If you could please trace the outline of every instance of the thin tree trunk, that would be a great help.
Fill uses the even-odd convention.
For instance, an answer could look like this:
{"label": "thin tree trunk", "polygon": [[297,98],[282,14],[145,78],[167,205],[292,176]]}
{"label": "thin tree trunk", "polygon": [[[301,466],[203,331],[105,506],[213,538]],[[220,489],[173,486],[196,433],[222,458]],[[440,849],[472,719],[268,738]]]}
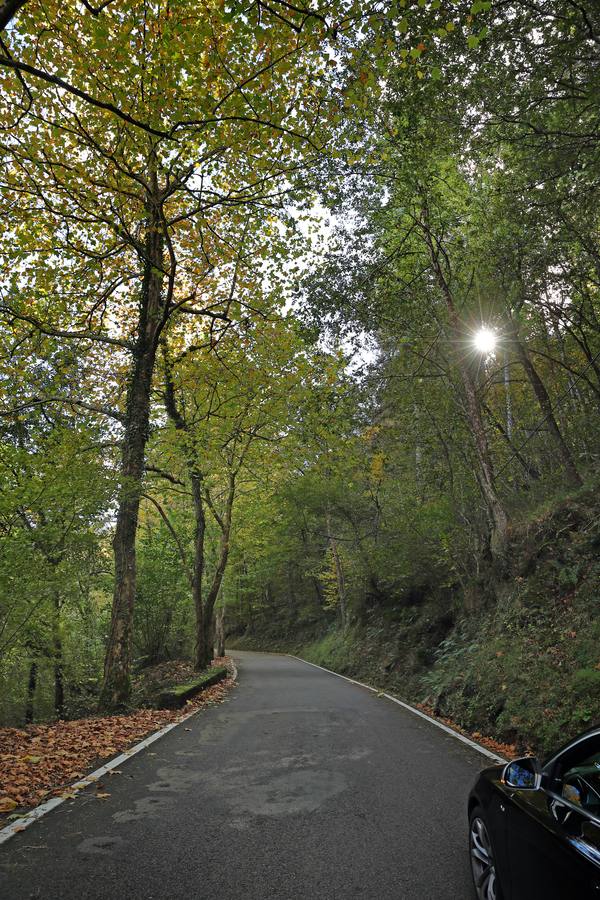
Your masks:
{"label": "thin tree trunk", "polygon": [[25,723],[29,724],[34,721],[34,705],[37,682],[37,677],[38,669],[36,660],[32,660],[29,669],[26,706],[25,711]]}
{"label": "thin tree trunk", "polygon": [[196,651],[195,669],[204,669],[211,663],[213,656],[214,626],[213,613],[227,565],[230,546],[230,538],[235,490],[236,476],[235,472],[231,472],[229,478],[229,485],[224,516],[219,516],[211,505],[212,510],[221,530],[220,553],[213,579],[205,600],[203,613],[202,632]]}
{"label": "thin tree trunk", "polygon": [[520,463],[527,477],[536,480],[540,478],[540,473],[534,464],[524,457],[517,447],[515,447],[506,430],[500,421],[495,416],[493,412],[487,404],[483,403],[482,406],[491,423],[503,438],[515,459]]}
{"label": "thin tree trunk", "polygon": [[204,547],[206,523],[202,493],[202,477],[196,470],[191,476],[192,490],[195,518],[194,557],[193,580],[192,585],[193,601],[195,613],[195,667],[199,669],[204,668],[203,660],[205,655],[204,648],[205,642],[203,596],[202,585],[204,566]]}
{"label": "thin tree trunk", "polygon": [[113,544],[115,563],[115,579],[111,623],[104,668],[104,682],[100,699],[101,709],[116,709],[126,705],[130,694],[130,675],[134,603],[136,586],[136,536],[145,459],[145,451],[149,433],[151,389],[158,340],[164,320],[165,311],[162,293],[164,237],[161,228],[160,212],[157,203],[149,205],[146,250],[137,337],[126,405],[120,476],[121,484],[116,526]]}
{"label": "thin tree trunk", "polygon": [[[459,355],[456,364],[461,378],[466,404],[467,417],[473,438],[478,466],[478,480],[491,522],[491,533],[490,548],[494,557],[502,561],[506,558],[508,521],[507,514],[494,485],[494,471],[487,438],[483,421],[474,378],[468,363]],[[441,265],[438,248],[425,221],[422,226],[435,275],[446,304],[451,329],[455,338],[460,339],[463,335],[453,295]]]}
{"label": "thin tree trunk", "polygon": [[[322,607],[324,603],[324,596],[322,587],[317,577],[313,574],[310,576],[315,592],[315,594],[318,605]],[[300,528],[300,533],[302,541],[308,555],[310,549],[308,539],[304,528]]]}
{"label": "thin tree trunk", "polygon": [[294,584],[293,574],[291,565],[287,565],[288,594],[288,606],[289,626],[292,627],[296,621],[297,607],[297,599]]}
{"label": "thin tree trunk", "polygon": [[492,521],[491,549],[493,555],[497,558],[504,558],[506,553],[508,519],[502,503],[496,491],[494,483],[494,475],[485,428],[482,418],[473,377],[464,362],[460,366],[468,416],[474,439],[479,468],[479,479],[480,487]]}
{"label": "thin tree trunk", "polygon": [[416,438],[414,455],[415,467],[415,480],[416,492],[419,499],[422,503],[423,497],[422,461],[422,451],[418,438],[420,421],[419,408],[416,402],[413,405],[415,424],[415,430]]}
{"label": "thin tree trunk", "polygon": [[510,385],[510,374],[507,353],[504,351],[503,360],[503,375],[505,394],[506,422],[506,435],[509,442],[512,442],[513,426],[512,401]]}
{"label": "thin tree trunk", "polygon": [[327,508],[326,515],[327,536],[334,561],[339,602],[340,618],[343,632],[347,630],[348,624],[347,598],[344,572],[338,550],[337,543],[333,534],[331,523],[330,511]]}
{"label": "thin tree trunk", "polygon": [[[191,483],[195,523],[194,542],[194,556],[192,578],[192,599],[195,617],[195,630],[194,663],[196,669],[205,668],[210,662],[206,663],[205,610],[203,600],[203,579],[205,559],[205,544],[206,522],[203,494],[203,475],[196,462],[193,449],[187,448],[187,467]],[[179,432],[187,438],[189,431],[189,427],[177,403],[174,382],[166,345],[163,345],[164,372],[165,378],[165,406],[167,414]]]}
{"label": "thin tree trunk", "polygon": [[220,658],[225,655],[225,642],[224,619],[225,609],[222,604],[217,611],[215,632],[216,636],[216,656]]}
{"label": "thin tree trunk", "polygon": [[516,324],[513,322],[511,335],[516,350],[524,370],[529,380],[541,410],[562,462],[569,483],[573,486],[581,486],[582,482],[571,454],[558,425],[547,390],[529,356],[525,347],[520,340]]}
{"label": "thin tree trunk", "polygon": [[55,593],[54,600],[53,643],[54,696],[54,707],[56,718],[59,720],[64,719],[64,682],[63,659],[63,651],[60,626],[60,597]]}

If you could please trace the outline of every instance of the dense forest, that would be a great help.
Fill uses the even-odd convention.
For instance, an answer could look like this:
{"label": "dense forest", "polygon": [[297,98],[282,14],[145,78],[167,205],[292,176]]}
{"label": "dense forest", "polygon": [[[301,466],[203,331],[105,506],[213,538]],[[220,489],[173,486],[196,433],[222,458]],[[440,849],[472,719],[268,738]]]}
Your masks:
{"label": "dense forest", "polygon": [[290,651],[388,689],[468,728],[513,743],[545,748],[599,718],[600,674],[598,647],[600,368],[600,9],[594,0],[410,0],[240,3],[235,0],[110,0],[99,5],[53,0],[0,1],[0,677],[0,724],[16,725],[132,708],[131,678],[145,666],[185,658],[202,671],[212,660],[216,629],[230,646]]}

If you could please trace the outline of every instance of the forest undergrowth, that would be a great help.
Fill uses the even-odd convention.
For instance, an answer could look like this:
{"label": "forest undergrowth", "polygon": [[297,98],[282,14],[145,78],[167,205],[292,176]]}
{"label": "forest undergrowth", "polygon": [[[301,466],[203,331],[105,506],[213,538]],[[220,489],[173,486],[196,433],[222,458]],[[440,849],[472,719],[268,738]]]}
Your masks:
{"label": "forest undergrowth", "polygon": [[365,623],[342,631],[335,622],[324,627],[314,622],[302,635],[279,638],[280,624],[271,631],[264,623],[229,642],[234,646],[291,652],[307,660],[381,688],[451,722],[480,740],[492,739],[505,754],[533,750],[544,753],[565,741],[567,737],[597,723],[597,712],[600,699],[600,629],[597,588],[600,576],[600,505],[595,483],[543,506],[514,525],[510,537],[509,572],[501,579],[493,569],[473,574],[466,585],[455,584],[452,588],[431,584],[427,590],[407,588],[404,602],[371,607]]}

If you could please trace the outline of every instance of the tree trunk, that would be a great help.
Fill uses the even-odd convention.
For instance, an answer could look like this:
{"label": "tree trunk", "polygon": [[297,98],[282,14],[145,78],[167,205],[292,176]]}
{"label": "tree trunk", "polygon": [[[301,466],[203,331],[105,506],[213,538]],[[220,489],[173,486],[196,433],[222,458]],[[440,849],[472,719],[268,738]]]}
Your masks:
{"label": "tree trunk", "polygon": [[54,706],[56,718],[59,720],[64,719],[64,684],[63,661],[63,651],[60,627],[60,599],[58,595],[54,595],[53,643],[54,694]]}
{"label": "tree trunk", "polygon": [[510,374],[507,354],[504,351],[503,366],[503,377],[505,393],[506,421],[506,435],[509,442],[512,442],[513,428],[512,399],[510,385]]}
{"label": "tree trunk", "polygon": [[222,604],[217,611],[215,632],[216,636],[216,656],[220,658],[225,655],[225,642],[224,619],[225,609]]}
{"label": "tree trunk", "polygon": [[[192,578],[192,599],[195,616],[195,633],[194,664],[196,669],[203,669],[210,663],[210,659],[206,662],[207,654],[205,628],[205,613],[203,601],[203,578],[204,568],[206,520],[203,496],[203,475],[196,462],[192,441],[191,446],[187,448],[187,467],[191,483],[195,522],[194,543],[194,556]],[[173,377],[166,344],[163,348],[165,387],[165,406],[167,414],[176,428],[187,440],[189,427],[178,405]],[[212,642],[210,653],[212,659]]]}
{"label": "tree trunk", "polygon": [[121,486],[113,546],[115,561],[115,579],[111,623],[104,668],[104,682],[100,699],[101,708],[111,710],[126,706],[130,692],[130,672],[132,645],[133,613],[136,587],[136,535],[145,459],[145,452],[149,431],[151,389],[158,339],[163,325],[165,312],[162,293],[164,237],[161,228],[160,211],[157,204],[149,204],[146,250],[137,337],[126,405],[120,475]]}
{"label": "tree trunk", "polygon": [[493,556],[498,559],[504,559],[506,552],[508,519],[502,503],[495,489],[493,468],[485,429],[477,396],[474,379],[466,364],[462,362],[460,367],[467,408],[468,417],[474,439],[479,471],[478,476],[480,486],[492,523],[492,529],[490,546]]}
{"label": "tree trunk", "polygon": [[[506,512],[495,487],[493,466],[476,388],[476,383],[468,363],[459,355],[456,361],[463,387],[467,417],[473,438],[478,466],[477,478],[487,509],[491,524],[490,547],[493,557],[499,560],[506,560],[508,520]],[[438,245],[434,241],[425,218],[422,223],[423,231],[437,282],[445,301],[452,333],[459,340],[464,337],[464,331],[461,327],[453,295],[440,262]]]}
{"label": "tree trunk", "polygon": [[327,508],[326,515],[327,536],[334,561],[339,602],[340,616],[342,630],[346,631],[348,624],[347,597],[344,573],[335,538],[332,531],[330,512]]}
{"label": "tree trunk", "polygon": [[220,558],[209,590],[204,604],[203,617],[197,643],[196,652],[195,669],[203,669],[210,665],[213,657],[214,627],[214,620],[213,616],[214,608],[218,596],[226,566],[229,550],[229,535],[222,537]]}
{"label": "tree trunk", "polygon": [[540,478],[540,473],[535,465],[525,457],[513,443],[505,428],[497,418],[487,404],[483,403],[482,407],[489,419],[491,423],[505,441],[511,453],[521,466],[528,479],[536,480]]}
{"label": "tree trunk", "polygon": [[297,600],[293,575],[292,566],[288,565],[286,570],[288,585],[288,620],[289,628],[292,628],[296,621],[297,615]]}
{"label": "tree trunk", "polygon": [[196,470],[191,476],[192,490],[195,518],[194,557],[193,579],[192,584],[193,601],[195,613],[195,667],[199,669],[204,668],[208,663],[204,664],[205,654],[204,614],[202,584],[204,565],[204,546],[206,522],[202,494],[202,477]]}
{"label": "tree trunk", "polygon": [[26,707],[25,708],[25,723],[29,724],[34,721],[34,707],[35,695],[37,684],[37,672],[38,670],[37,663],[34,659],[30,664],[28,681]]}
{"label": "tree trunk", "polygon": [[558,425],[547,390],[530,358],[525,347],[521,342],[516,325],[513,321],[511,335],[519,358],[529,380],[562,462],[568,480],[571,486],[581,487],[582,481],[571,454]]}
{"label": "tree trunk", "polygon": [[216,569],[204,605],[203,613],[202,630],[196,648],[195,669],[203,669],[210,665],[213,657],[214,626],[213,615],[214,607],[218,597],[229,556],[229,545],[235,489],[236,474],[232,472],[229,478],[229,487],[224,516],[217,518],[221,531],[220,554]]}
{"label": "tree trunk", "polygon": [[[316,575],[311,574],[310,578],[314,588],[317,603],[321,608],[324,603],[324,596],[322,587]],[[304,528],[300,528],[300,532],[301,538],[307,554],[310,552],[310,548],[306,532]]]}

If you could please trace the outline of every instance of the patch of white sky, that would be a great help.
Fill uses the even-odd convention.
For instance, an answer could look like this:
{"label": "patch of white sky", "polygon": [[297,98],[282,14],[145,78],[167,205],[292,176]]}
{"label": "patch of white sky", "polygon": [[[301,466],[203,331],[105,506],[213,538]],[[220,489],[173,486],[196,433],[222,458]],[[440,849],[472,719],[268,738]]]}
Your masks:
{"label": "patch of white sky", "polygon": [[[325,207],[316,197],[308,212],[292,211],[298,230],[305,241],[305,252],[299,263],[299,270],[305,274],[315,270],[334,249],[334,240],[339,221],[338,217]],[[353,376],[357,376],[377,360],[378,350],[375,340],[363,330],[354,330],[342,337],[335,336],[332,329],[328,329],[326,321],[319,337],[320,346],[327,352],[342,352],[346,360],[346,371]],[[299,309],[302,300],[295,300],[290,297],[285,304],[285,311],[294,311]]]}

